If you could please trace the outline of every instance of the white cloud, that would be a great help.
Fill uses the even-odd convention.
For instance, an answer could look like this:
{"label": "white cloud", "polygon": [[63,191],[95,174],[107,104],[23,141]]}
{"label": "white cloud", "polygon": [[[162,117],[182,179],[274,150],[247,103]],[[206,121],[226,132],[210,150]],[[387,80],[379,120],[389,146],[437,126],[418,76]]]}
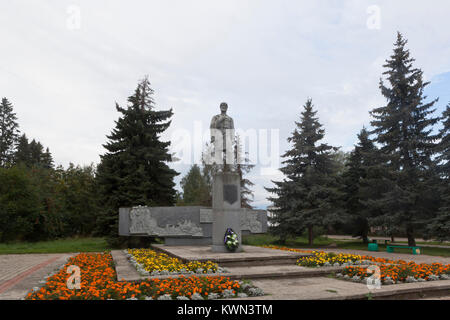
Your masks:
{"label": "white cloud", "polygon": [[[286,139],[292,131],[302,106],[308,97],[312,97],[326,131],[326,141],[348,150],[355,141],[357,132],[370,121],[368,111],[384,102],[378,88],[383,62],[391,53],[396,31],[401,30],[409,40],[409,47],[418,67],[423,69],[428,79],[450,70],[450,23],[448,19],[450,4],[445,0],[437,0],[432,3],[405,0],[385,1],[236,1],[94,1],[30,1],[19,0],[0,2],[0,38],[3,42],[0,57],[0,95],[8,97],[13,102],[23,131],[50,147],[56,162],[65,165],[70,161],[81,164],[99,161],[99,154],[104,152],[102,146],[118,115],[115,109],[115,101],[124,106],[139,79],[148,74],[155,90],[155,100],[159,108],[173,107],[175,114],[171,128],[193,128],[194,121],[200,121],[206,129],[212,116],[217,113],[220,102],[227,101],[237,126],[246,129],[280,129],[280,154],[288,147]],[[380,7],[381,29],[367,29],[367,8],[373,4]],[[255,168],[254,179],[259,182],[255,189],[259,205],[264,205],[266,194],[263,187],[271,182]],[[67,29],[68,5],[80,7],[80,30]]]}

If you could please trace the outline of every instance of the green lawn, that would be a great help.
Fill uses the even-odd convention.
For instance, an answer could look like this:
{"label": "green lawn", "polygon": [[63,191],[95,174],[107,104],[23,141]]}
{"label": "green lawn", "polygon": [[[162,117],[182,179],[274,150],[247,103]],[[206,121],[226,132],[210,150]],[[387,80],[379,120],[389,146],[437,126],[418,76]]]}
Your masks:
{"label": "green lawn", "polygon": [[[418,241],[420,242],[416,242],[416,245],[420,246],[421,244],[428,245],[445,246],[450,246],[450,243],[448,242],[430,241],[422,242]],[[395,241],[395,243],[403,243],[407,244],[407,241]]]}
{"label": "green lawn", "polygon": [[61,239],[49,241],[29,242],[22,242],[0,243],[0,254],[13,254],[36,253],[59,253],[82,252],[102,252],[109,249],[105,239],[103,238],[67,238],[65,239]]}
{"label": "green lawn", "polygon": [[[365,244],[360,241],[342,241],[330,239],[323,237],[318,237],[314,239],[313,248],[324,248],[333,243],[335,243],[338,248],[345,249],[366,250],[368,255],[371,253],[367,249],[367,244]],[[243,237],[243,244],[248,245],[262,246],[263,245],[281,245],[277,242],[278,238],[265,233],[264,235],[251,235]],[[435,247],[422,247],[422,254],[436,256],[450,257],[450,249]],[[294,248],[311,248],[306,237],[298,237],[294,239],[288,239],[283,246]],[[396,248],[395,253],[412,253],[410,249],[400,249]],[[386,246],[379,243],[379,252],[386,252]]]}
{"label": "green lawn", "polygon": [[[450,249],[446,248],[434,247],[421,247],[421,252],[426,255],[437,256],[450,257]],[[349,249],[367,250],[367,245],[360,242],[361,241],[349,242],[341,242],[337,241],[338,248]],[[395,253],[405,253],[412,254],[412,249],[395,248]],[[386,252],[386,245],[378,243],[379,252]],[[421,246],[418,243],[417,246]],[[403,245],[407,245],[406,243]]]}
{"label": "green lawn", "polygon": [[[281,245],[277,242],[278,238],[273,236],[269,234],[261,234],[259,235],[255,235],[243,236],[242,240],[244,245],[252,245],[256,246],[269,245]],[[312,247],[308,245],[308,241],[306,237],[298,237],[294,239],[288,239],[283,246],[290,247],[303,248]],[[318,237],[314,239],[314,246],[315,248],[319,247],[323,247],[337,242],[335,240],[331,240],[325,237]]]}
{"label": "green lawn", "polygon": [[[67,238],[58,240],[34,242],[22,242],[0,243],[0,254],[44,253],[88,252],[102,252],[106,250],[110,250],[104,238]],[[339,248],[345,249],[367,250],[367,246],[360,241],[342,241],[329,239],[325,237],[318,237],[314,239],[314,248],[326,247],[334,242]],[[262,235],[252,235],[243,237],[243,244],[259,246],[264,245],[279,245],[277,238],[268,234]],[[450,249],[434,247],[422,247],[422,253],[428,255],[450,257]],[[295,248],[310,248],[306,237],[298,237],[296,238],[287,240],[285,246]],[[396,249],[395,252],[402,253],[411,253],[410,249]],[[386,251],[386,246],[383,244],[379,244],[379,252]],[[371,251],[367,251],[369,255]]]}

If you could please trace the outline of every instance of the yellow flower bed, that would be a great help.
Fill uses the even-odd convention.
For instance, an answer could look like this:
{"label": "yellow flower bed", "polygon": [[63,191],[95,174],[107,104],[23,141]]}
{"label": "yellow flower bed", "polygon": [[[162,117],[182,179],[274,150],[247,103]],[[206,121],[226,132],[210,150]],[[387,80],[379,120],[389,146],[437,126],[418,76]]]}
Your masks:
{"label": "yellow flower bed", "polygon": [[207,273],[207,269],[211,272],[217,272],[218,266],[217,264],[211,261],[201,262],[197,261],[193,261],[188,263],[184,263],[180,260],[176,258],[171,257],[166,254],[157,252],[153,250],[149,249],[128,249],[128,253],[132,255],[137,262],[148,272],[166,270],[170,272],[177,272],[183,270],[195,272],[198,269],[203,269],[203,273]]}
{"label": "yellow flower bed", "polygon": [[337,263],[340,265],[350,262],[354,262],[363,260],[363,257],[360,255],[347,254],[341,253],[339,254],[323,252],[324,251],[313,251],[314,256],[310,257],[304,257],[300,258],[297,262],[298,265],[303,266],[309,267],[329,265],[333,265]]}
{"label": "yellow flower bed", "polygon": [[297,264],[301,266],[312,267],[328,265],[328,264],[332,265],[338,262],[340,266],[341,265],[348,262],[354,262],[364,260],[370,260],[371,257],[363,256],[359,255],[347,254],[342,253],[338,254],[321,251],[306,250],[300,249],[283,247],[271,245],[267,245],[263,247],[294,252],[305,253],[310,253],[314,255],[310,257],[303,257],[297,260]]}

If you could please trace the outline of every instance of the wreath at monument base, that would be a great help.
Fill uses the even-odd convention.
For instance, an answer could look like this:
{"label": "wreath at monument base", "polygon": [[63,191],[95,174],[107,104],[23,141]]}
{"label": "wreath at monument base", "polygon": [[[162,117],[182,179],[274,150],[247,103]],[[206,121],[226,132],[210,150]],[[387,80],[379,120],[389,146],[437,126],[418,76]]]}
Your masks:
{"label": "wreath at monument base", "polygon": [[232,252],[236,250],[237,249],[239,245],[239,241],[236,233],[230,228],[229,227],[225,233],[224,242],[224,244],[227,249],[227,250]]}

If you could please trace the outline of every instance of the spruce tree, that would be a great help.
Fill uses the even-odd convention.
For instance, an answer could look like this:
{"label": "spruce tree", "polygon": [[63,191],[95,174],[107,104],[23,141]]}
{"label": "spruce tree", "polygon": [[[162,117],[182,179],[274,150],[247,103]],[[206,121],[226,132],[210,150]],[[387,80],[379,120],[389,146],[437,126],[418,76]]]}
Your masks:
{"label": "spruce tree", "polygon": [[54,167],[53,157],[52,156],[50,152],[48,147],[47,147],[45,152],[42,153],[41,160],[41,164],[44,168],[51,169]]}
{"label": "spruce tree", "polygon": [[157,111],[152,97],[153,93],[148,78],[144,78],[138,85],[133,95],[128,98],[129,105],[125,108],[120,107],[116,102],[116,110],[122,114],[116,122],[116,126],[108,137],[108,142],[102,146],[108,151],[101,157],[101,162],[98,167],[97,178],[100,188],[102,205],[105,211],[99,218],[99,232],[110,235],[110,241],[118,240],[118,211],[120,207],[130,207],[139,205],[150,206],[171,206],[175,204],[176,198],[176,192],[173,179],[178,173],[172,169],[168,165],[172,160],[169,150],[170,142],[161,141],[160,135],[170,126],[170,119],[173,114],[172,110]]}
{"label": "spruce tree", "polygon": [[18,142],[19,134],[17,119],[16,115],[13,111],[13,107],[7,98],[2,98],[2,101],[0,105],[0,167],[4,167],[11,166],[13,162],[14,158],[14,154],[17,142]]}
{"label": "spruce tree", "polygon": [[364,202],[368,200],[368,194],[364,192],[363,185],[363,181],[369,177],[368,172],[368,168],[374,164],[372,157],[376,151],[376,148],[369,137],[369,133],[364,127],[358,135],[358,143],[350,154],[349,159],[346,165],[347,170],[343,174],[343,184],[344,206],[350,217],[350,221],[352,236],[360,236],[364,243],[368,243],[369,223],[369,214],[367,206]]}
{"label": "spruce tree", "polygon": [[410,52],[405,47],[408,41],[398,32],[393,54],[383,67],[387,69],[383,74],[387,76],[388,86],[380,79],[380,87],[382,94],[387,100],[387,105],[370,111],[374,119],[371,123],[374,129],[371,133],[375,134],[375,140],[380,146],[380,152],[387,169],[387,177],[391,183],[391,188],[372,204],[382,209],[383,214],[378,217],[377,223],[384,225],[393,225],[401,227],[408,239],[408,245],[415,246],[415,231],[427,221],[433,213],[433,200],[429,193],[433,188],[433,164],[432,157],[437,136],[432,135],[429,127],[437,122],[438,118],[429,116],[433,111],[432,107],[437,99],[430,102],[425,102],[424,89],[429,83],[423,81],[423,72],[419,69],[413,67],[414,59],[410,57]]}
{"label": "spruce tree", "polygon": [[267,198],[274,203],[274,209],[270,210],[273,215],[271,221],[274,225],[273,232],[280,237],[280,241],[285,241],[287,236],[297,236],[302,234],[304,230],[308,229],[309,244],[313,245],[313,227],[328,226],[339,221],[341,212],[338,204],[341,194],[338,190],[338,184],[336,178],[337,166],[333,158],[333,152],[338,149],[320,142],[324,138],[325,132],[316,115],[310,98],[304,106],[300,122],[295,122],[296,128],[288,139],[292,146],[282,157],[284,166],[280,169],[286,178],[282,181],[272,181],[276,187],[265,189],[276,196]]}
{"label": "spruce tree", "polygon": [[438,169],[440,174],[443,179],[450,179],[450,101],[442,115],[442,123],[443,127],[440,131],[440,136],[441,140],[438,146],[438,155],[437,160],[438,164]]}
{"label": "spruce tree", "polygon": [[438,146],[438,152],[439,154],[435,161],[438,163],[438,171],[441,179],[440,188],[441,201],[439,210],[435,218],[432,219],[427,227],[427,238],[435,238],[442,241],[450,240],[450,102],[443,113],[442,119],[443,121],[443,127],[440,131],[441,140]]}
{"label": "spruce tree", "polygon": [[30,142],[29,146],[31,163],[33,165],[40,165],[42,161],[42,156],[44,152],[44,148],[42,144],[34,139]]}
{"label": "spruce tree", "polygon": [[14,163],[18,164],[22,163],[29,167],[34,166],[49,169],[53,169],[54,166],[53,159],[48,147],[47,147],[45,152],[43,145],[38,141],[34,139],[28,144],[28,139],[24,133],[23,135],[19,137],[16,151],[14,155]]}
{"label": "spruce tree", "polygon": [[17,147],[14,157],[14,161],[16,165],[22,163],[26,165],[27,166],[31,166],[31,155],[30,146],[26,134],[23,134],[19,137]]}

